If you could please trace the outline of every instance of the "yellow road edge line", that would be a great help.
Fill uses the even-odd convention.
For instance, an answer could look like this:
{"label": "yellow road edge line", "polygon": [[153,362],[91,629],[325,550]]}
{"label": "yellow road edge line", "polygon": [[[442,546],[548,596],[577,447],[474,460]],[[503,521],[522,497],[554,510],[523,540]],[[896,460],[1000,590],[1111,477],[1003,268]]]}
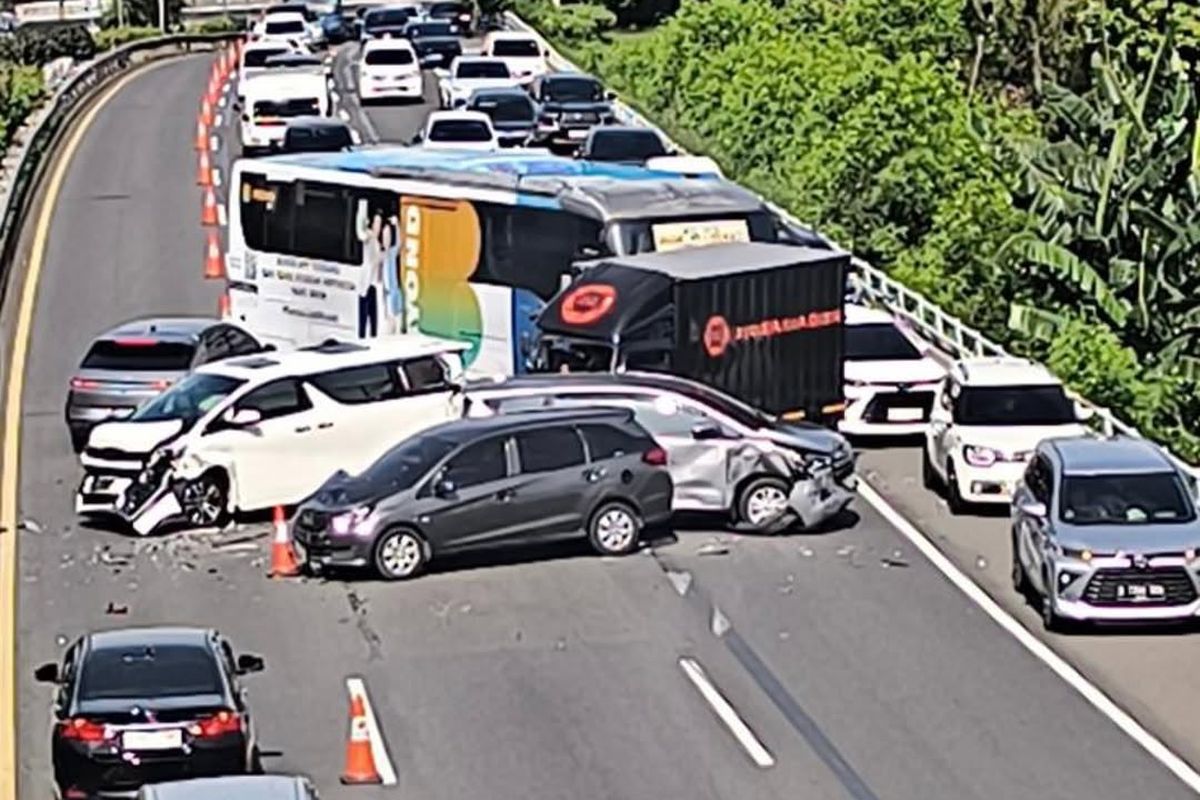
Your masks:
{"label": "yellow road edge line", "polygon": [[23,388],[29,341],[40,275],[44,261],[51,220],[66,173],[83,138],[99,113],[113,97],[132,81],[157,67],[172,63],[173,59],[148,63],[135,68],[109,87],[78,121],[58,156],[40,207],[22,289],[12,346],[12,355],[5,398],[3,451],[0,466],[0,800],[17,800],[17,701],[15,669],[19,466]]}

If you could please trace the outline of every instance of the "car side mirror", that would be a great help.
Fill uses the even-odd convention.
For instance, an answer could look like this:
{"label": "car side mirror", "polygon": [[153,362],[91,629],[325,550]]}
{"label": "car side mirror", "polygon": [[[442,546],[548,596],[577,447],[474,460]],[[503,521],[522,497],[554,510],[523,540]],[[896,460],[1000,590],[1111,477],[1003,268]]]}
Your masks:
{"label": "car side mirror", "polygon": [[236,664],[238,674],[248,674],[262,671],[265,666],[264,659],[260,656],[249,654],[242,654],[237,657]]}
{"label": "car side mirror", "polygon": [[436,496],[442,499],[447,499],[452,497],[456,494],[457,488],[455,483],[450,480],[443,479],[438,481],[435,486],[434,492]]}
{"label": "car side mirror", "polygon": [[243,428],[252,426],[258,424],[262,419],[262,414],[259,410],[247,408],[238,409],[230,408],[222,415],[222,421],[229,426],[235,428]]}
{"label": "car side mirror", "polygon": [[607,90],[604,94],[606,100],[611,101],[616,101],[618,97],[616,91]]}
{"label": "car side mirror", "polygon": [[1018,510],[1024,515],[1040,519],[1047,517],[1047,509],[1044,503],[1034,500],[1022,501],[1018,506]]}
{"label": "car side mirror", "polygon": [[717,425],[710,423],[700,423],[692,427],[691,433],[694,439],[701,441],[719,439],[724,438],[724,431]]}
{"label": "car side mirror", "polygon": [[35,669],[34,675],[37,682],[56,684],[60,683],[59,669],[59,665],[55,663],[47,663],[41,665]]}

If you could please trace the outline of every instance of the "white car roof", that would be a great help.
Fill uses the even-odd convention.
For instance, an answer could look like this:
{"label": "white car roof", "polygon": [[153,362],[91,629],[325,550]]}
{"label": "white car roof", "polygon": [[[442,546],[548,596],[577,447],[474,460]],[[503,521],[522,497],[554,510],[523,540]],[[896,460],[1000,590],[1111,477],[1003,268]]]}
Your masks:
{"label": "white car roof", "polygon": [[415,50],[410,41],[404,38],[383,38],[381,39],[371,39],[364,43],[362,50],[364,54],[369,51],[389,49],[396,50],[407,50],[415,54]]}
{"label": "white car roof", "polygon": [[482,62],[489,63],[501,63],[507,65],[503,58],[499,57],[476,55],[463,55],[457,56],[452,62],[451,67],[452,71],[459,63],[478,63]]}
{"label": "white car roof", "polygon": [[219,361],[198,368],[196,372],[226,376],[261,384],[271,380],[292,376],[304,376],[327,371],[388,361],[464,351],[470,346],[466,343],[419,334],[404,334],[373,339],[338,342],[334,348],[314,349],[307,348],[287,351],[262,353]]}
{"label": "white car roof", "polygon": [[426,120],[426,126],[427,128],[439,122],[454,121],[465,121],[482,122],[491,127],[491,118],[485,113],[477,111],[465,110],[437,110],[429,113]]}
{"label": "white car roof", "polygon": [[724,177],[719,165],[712,159],[704,156],[659,156],[647,160],[645,165],[647,169],[691,175],[715,175],[719,177]]}
{"label": "white car roof", "polygon": [[1045,367],[1026,359],[1011,357],[994,357],[963,359],[952,364],[952,373],[963,386],[1062,385],[1060,381]]}
{"label": "white car roof", "polygon": [[307,24],[303,14],[298,12],[292,12],[274,12],[263,17],[263,24],[274,22],[289,22],[298,21],[304,24]]}
{"label": "white car roof", "polygon": [[485,44],[497,41],[517,41],[532,40],[540,43],[540,38],[537,34],[518,31],[495,31],[488,33],[485,37]]}
{"label": "white car roof", "polygon": [[290,99],[298,95],[322,97],[327,90],[325,77],[322,72],[267,72],[255,75],[244,81],[239,88],[239,94],[244,98],[267,99]]}
{"label": "white car roof", "polygon": [[245,53],[260,50],[277,50],[281,48],[291,50],[295,50],[286,40],[278,39],[270,39],[268,40],[257,40],[246,42],[242,49],[243,61]]}
{"label": "white car roof", "polygon": [[844,308],[844,325],[896,324],[895,319],[887,312],[882,310],[854,304],[846,304]]}

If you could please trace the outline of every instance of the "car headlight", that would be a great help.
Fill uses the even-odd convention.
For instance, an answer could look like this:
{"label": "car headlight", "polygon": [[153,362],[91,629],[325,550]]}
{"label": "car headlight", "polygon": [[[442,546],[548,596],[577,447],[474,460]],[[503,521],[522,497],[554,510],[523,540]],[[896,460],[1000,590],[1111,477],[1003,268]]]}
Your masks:
{"label": "car headlight", "polygon": [[368,504],[333,516],[331,520],[331,529],[333,534],[338,536],[361,535],[362,524],[370,515],[373,510],[373,506]]}
{"label": "car headlight", "polygon": [[995,464],[1000,458],[1000,454],[995,450],[987,447],[967,445],[963,449],[963,456],[965,460],[969,465],[977,467],[989,467]]}
{"label": "car headlight", "polygon": [[1090,562],[1093,558],[1095,554],[1088,548],[1076,549],[1062,546],[1056,543],[1052,543],[1051,548],[1056,554],[1065,558],[1086,562]]}

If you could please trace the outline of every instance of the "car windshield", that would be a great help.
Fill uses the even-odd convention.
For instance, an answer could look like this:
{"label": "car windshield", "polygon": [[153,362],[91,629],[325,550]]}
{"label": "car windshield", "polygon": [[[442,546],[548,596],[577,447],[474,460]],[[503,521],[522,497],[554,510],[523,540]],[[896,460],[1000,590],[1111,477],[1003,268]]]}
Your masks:
{"label": "car windshield", "polygon": [[759,429],[773,426],[775,422],[774,417],[735,398],[701,384],[689,383],[671,387],[671,391],[700,403],[750,429]]}
{"label": "car windshield", "polygon": [[456,71],[456,77],[462,79],[491,78],[507,78],[511,76],[507,67],[503,62],[495,61],[474,61],[459,64]]}
{"label": "car windshield", "polygon": [[392,9],[388,10],[376,11],[368,14],[365,23],[366,28],[402,25],[412,18],[413,12],[408,9]]}
{"label": "car windshield", "polygon": [[189,369],[196,347],[188,342],[166,342],[149,339],[113,339],[96,341],[85,356],[81,368],[88,369],[135,372],[175,372]]}
{"label": "car windshield", "polygon": [[472,105],[472,109],[485,113],[495,122],[532,122],[535,116],[533,104],[527,97],[518,95],[502,96],[479,96]]}
{"label": "car windshield", "polygon": [[281,101],[259,101],[254,104],[254,114],[255,118],[272,117],[281,118],[314,115],[319,115],[319,100],[315,98],[308,99],[296,99]]}
{"label": "car windshield", "polygon": [[922,354],[913,344],[893,323],[873,323],[861,325],[848,325],[844,327],[845,345],[845,361],[881,361],[918,360],[922,358]]}
{"label": "car windshield", "polygon": [[491,132],[486,124],[480,121],[462,120],[439,121],[433,125],[428,138],[432,142],[487,142],[492,140]]}
{"label": "car windshield", "polygon": [[406,65],[413,64],[415,60],[412,52],[407,48],[381,48],[368,51],[364,58],[366,64],[383,66]]}
{"label": "car windshield", "polygon": [[149,402],[139,407],[132,416],[132,420],[146,422],[174,420],[183,420],[186,428],[190,428],[199,419],[210,411],[239,387],[244,381],[221,375],[206,373],[192,373]]}
{"label": "car windshield", "polygon": [[338,151],[353,144],[349,129],[345,127],[310,127],[300,126],[293,128],[289,128],[286,134],[285,145],[286,149],[297,152]]}
{"label": "car windshield", "polygon": [[1073,406],[1061,386],[1047,385],[1018,386],[999,386],[965,387],[956,403],[953,418],[958,424],[972,426],[1007,426],[1011,425],[1036,426],[1068,424],[1077,421]]}
{"label": "car windshield", "polygon": [[306,6],[289,4],[272,7],[268,9],[266,13],[268,15],[281,13],[300,14],[309,22],[317,21],[317,14]]}
{"label": "car windshield", "polygon": [[499,57],[538,57],[541,53],[538,43],[532,39],[510,40],[506,39],[493,42],[492,55]]}
{"label": "car windshield", "polygon": [[413,25],[409,28],[409,33],[413,38],[455,36],[457,32],[457,28],[449,23],[443,22],[427,22]]}
{"label": "car windshield", "polygon": [[214,656],[205,648],[197,646],[164,645],[133,648],[109,648],[94,650],[87,655],[81,667],[78,688],[78,700],[83,701],[117,699],[132,699],[224,694],[224,687]]}
{"label": "car windshield", "polygon": [[268,59],[290,52],[285,48],[276,48],[272,49],[259,49],[246,51],[244,58],[244,66],[252,68],[266,67]]}
{"label": "car windshield", "polygon": [[585,78],[557,78],[545,82],[543,91],[545,99],[554,102],[593,102],[603,99],[604,91],[602,85],[597,81]]}
{"label": "car windshield", "polygon": [[284,21],[271,21],[266,23],[265,32],[269,35],[277,35],[303,33],[305,29],[304,21],[300,20],[288,20]]}
{"label": "car windshield", "polygon": [[361,478],[367,485],[379,490],[385,490],[388,486],[394,491],[401,491],[411,487],[456,446],[456,442],[433,435],[424,435],[408,439],[381,457],[362,473]]}
{"label": "car windshield", "polygon": [[444,18],[453,16],[464,15],[469,13],[467,6],[463,3],[453,2],[437,2],[430,5],[428,12],[428,16],[436,18]]}
{"label": "car windshield", "polygon": [[1195,511],[1178,476],[1171,472],[1150,473],[1081,475],[1066,475],[1063,479],[1060,510],[1062,520],[1077,525],[1117,524],[1121,525],[1186,523],[1195,520]]}
{"label": "car windshield", "polygon": [[668,154],[660,138],[653,131],[615,131],[602,129],[594,132],[589,151],[587,155],[589,159],[604,161],[644,161],[649,158]]}

